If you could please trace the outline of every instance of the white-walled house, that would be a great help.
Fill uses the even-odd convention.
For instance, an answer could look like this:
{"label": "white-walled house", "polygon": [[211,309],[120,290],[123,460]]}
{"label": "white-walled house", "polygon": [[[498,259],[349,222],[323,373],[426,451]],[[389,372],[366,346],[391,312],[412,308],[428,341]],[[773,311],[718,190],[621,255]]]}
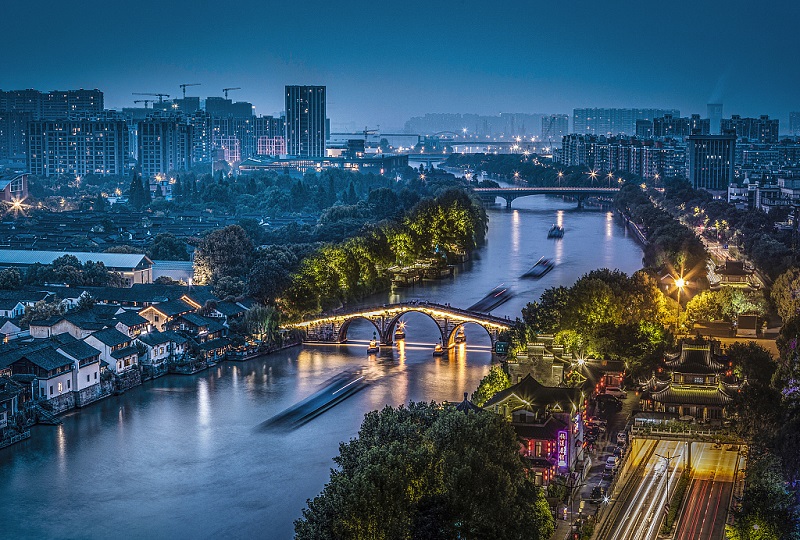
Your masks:
{"label": "white-walled house", "polygon": [[100,359],[108,363],[110,369],[116,373],[121,374],[135,367],[138,362],[138,351],[136,347],[132,345],[132,339],[115,328],[105,328],[105,329],[95,332],[84,339],[86,343],[100,351]]}

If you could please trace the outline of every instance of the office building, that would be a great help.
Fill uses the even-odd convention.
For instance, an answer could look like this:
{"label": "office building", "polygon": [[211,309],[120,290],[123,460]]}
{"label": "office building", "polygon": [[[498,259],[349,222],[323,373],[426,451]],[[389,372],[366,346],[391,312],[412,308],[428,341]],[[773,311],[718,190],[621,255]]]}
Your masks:
{"label": "office building", "polygon": [[553,114],[542,117],[542,122],[541,139],[544,141],[560,141],[563,137],[569,133],[569,115],[563,114]]}
{"label": "office building", "polygon": [[29,122],[27,153],[28,170],[34,175],[43,177],[99,175],[125,175],[128,158],[129,134],[125,120],[115,115],[108,115],[104,117],[83,119],[38,120]]}
{"label": "office building", "polygon": [[657,117],[662,117],[668,114],[674,117],[680,117],[680,111],[672,109],[644,109],[600,108],[578,108],[573,110],[573,132],[580,134],[613,135],[622,134],[632,135],[636,133],[636,120],[652,120]]}
{"label": "office building", "polygon": [[285,108],[286,114],[285,137],[288,155],[301,157],[325,157],[326,134],[326,86],[285,86]]}
{"label": "office building", "polygon": [[193,126],[180,116],[154,116],[138,123],[138,152],[139,164],[142,175],[146,179],[179,171],[188,171],[192,164],[192,136]]}
{"label": "office building", "polygon": [[789,134],[793,136],[800,136],[800,112],[790,112],[789,119]]}
{"label": "office building", "polygon": [[720,135],[690,135],[687,139],[687,152],[689,156],[689,180],[695,189],[703,189],[713,192],[726,191],[729,183],[734,179],[734,171],[736,140],[736,134],[732,132],[724,132]]}
{"label": "office building", "polygon": [[711,104],[707,104],[707,114],[710,124],[710,134],[715,135],[720,134],[721,122],[723,115],[723,104],[719,103],[713,103]]}
{"label": "office building", "polygon": [[730,119],[723,119],[721,123],[722,132],[733,131],[740,140],[745,139],[750,142],[767,143],[777,143],[779,139],[779,119],[770,119],[768,115],[762,115],[758,118],[743,118],[738,115],[732,115]]}

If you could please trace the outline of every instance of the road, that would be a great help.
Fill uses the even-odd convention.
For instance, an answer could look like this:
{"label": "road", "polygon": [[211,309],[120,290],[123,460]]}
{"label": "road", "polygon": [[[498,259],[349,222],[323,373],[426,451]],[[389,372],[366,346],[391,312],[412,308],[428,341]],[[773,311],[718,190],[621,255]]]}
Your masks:
{"label": "road", "polygon": [[[609,516],[612,522],[603,526],[602,538],[621,540],[644,540],[656,538],[662,521],[664,506],[667,500],[667,485],[672,492],[684,467],[682,460],[685,445],[679,442],[642,440],[638,442],[626,464],[626,470],[621,471],[620,487],[618,491],[620,499],[611,503],[616,507],[611,509]],[[661,456],[680,456],[671,462],[668,469],[665,460]]]}
{"label": "road", "polygon": [[697,455],[693,456],[694,472],[687,500],[678,524],[675,540],[694,540],[699,538],[711,540],[723,540],[728,507],[732,492],[738,452],[724,448],[715,449],[709,444],[695,444]]}

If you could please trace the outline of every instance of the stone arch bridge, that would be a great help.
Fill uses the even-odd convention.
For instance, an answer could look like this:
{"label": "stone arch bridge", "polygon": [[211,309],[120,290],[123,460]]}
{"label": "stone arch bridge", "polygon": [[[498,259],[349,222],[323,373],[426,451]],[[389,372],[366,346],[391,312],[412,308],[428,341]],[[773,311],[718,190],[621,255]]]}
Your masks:
{"label": "stone arch bridge", "polygon": [[486,330],[491,340],[492,350],[501,332],[514,326],[511,320],[481,313],[428,302],[405,302],[365,308],[358,308],[297,323],[290,326],[304,331],[304,341],[342,343],[347,342],[347,331],[352,322],[359,319],[365,319],[372,323],[380,340],[380,345],[392,345],[396,327],[403,315],[413,312],[423,313],[432,319],[440,330],[442,344],[447,348],[453,347],[456,333],[459,327],[470,323],[478,325]]}

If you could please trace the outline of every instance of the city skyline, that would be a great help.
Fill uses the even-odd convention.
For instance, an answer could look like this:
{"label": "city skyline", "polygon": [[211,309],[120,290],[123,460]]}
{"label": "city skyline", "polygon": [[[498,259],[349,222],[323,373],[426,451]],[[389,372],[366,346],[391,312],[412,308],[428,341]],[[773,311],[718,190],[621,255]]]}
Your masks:
{"label": "city skyline", "polygon": [[[275,114],[283,109],[283,86],[298,84],[326,85],[329,89],[328,114],[333,124],[350,123],[400,127],[408,118],[430,112],[497,114],[501,112],[568,113],[578,107],[664,107],[705,116],[706,103],[723,102],[725,116],[769,114],[788,126],[789,113],[800,108],[793,91],[800,82],[800,74],[788,68],[791,55],[782,42],[800,13],[799,6],[785,1],[768,12],[742,2],[708,5],[677,4],[654,17],[647,8],[628,2],[608,6],[576,1],[568,5],[513,6],[514,18],[506,9],[466,0],[456,8],[406,2],[401,12],[387,6],[331,5],[315,1],[292,7],[294,16],[275,18],[276,4],[238,3],[239,9],[217,10],[214,4],[141,2],[133,12],[115,12],[95,1],[80,12],[80,26],[97,30],[76,32],[69,22],[77,19],[70,6],[54,2],[34,14],[30,5],[13,0],[6,8],[9,21],[37,19],[37,25],[10,25],[4,31],[3,89],[99,88],[105,92],[107,108],[133,107],[133,92],[164,92],[179,97],[181,83],[202,83],[187,90],[189,95],[220,96],[224,87],[242,87],[229,97],[254,103],[259,114]],[[64,42],[72,44],[74,62],[50,53]],[[368,15],[380,30],[353,28]],[[264,20],[263,33],[242,24]],[[117,39],[121,27],[133,30],[124,40]],[[380,22],[392,19],[391,31]]]}

